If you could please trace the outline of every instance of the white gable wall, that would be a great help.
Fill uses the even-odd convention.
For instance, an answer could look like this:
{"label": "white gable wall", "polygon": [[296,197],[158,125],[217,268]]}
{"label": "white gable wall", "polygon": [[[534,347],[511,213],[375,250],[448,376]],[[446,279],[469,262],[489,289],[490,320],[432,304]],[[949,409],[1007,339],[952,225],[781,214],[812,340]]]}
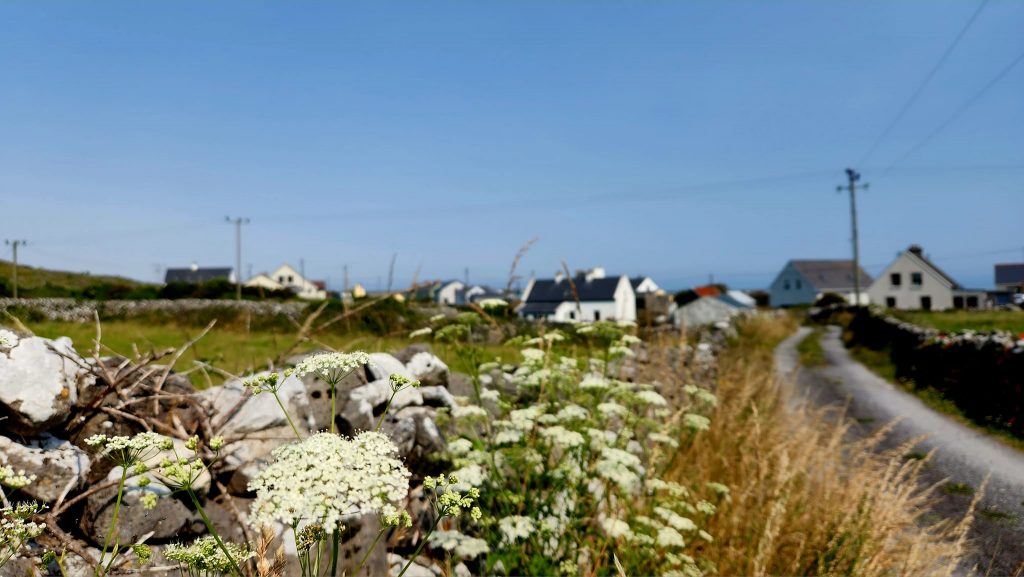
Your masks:
{"label": "white gable wall", "polygon": [[463,282],[453,281],[439,288],[435,297],[437,302],[441,304],[453,305],[457,304],[457,294],[464,286]]}
{"label": "white gable wall", "polygon": [[[953,308],[953,289],[949,282],[909,251],[905,251],[873,281],[868,291],[872,303],[901,310],[917,310],[925,308],[922,304],[922,297],[931,298],[931,310],[945,310]],[[915,285],[911,282],[913,273],[920,273],[922,281],[921,285]],[[900,285],[894,285],[891,278],[896,273],[900,278]]]}
{"label": "white gable wall", "polygon": [[780,307],[807,304],[813,304],[818,297],[818,293],[815,288],[790,261],[778,275],[769,288],[770,307]]}

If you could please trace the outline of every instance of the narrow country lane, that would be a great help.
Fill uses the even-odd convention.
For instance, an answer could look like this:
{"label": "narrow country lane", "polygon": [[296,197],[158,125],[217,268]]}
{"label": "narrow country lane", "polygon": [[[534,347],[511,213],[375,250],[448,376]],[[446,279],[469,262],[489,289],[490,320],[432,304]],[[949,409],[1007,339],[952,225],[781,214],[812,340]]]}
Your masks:
{"label": "narrow country lane", "polygon": [[[841,340],[839,327],[830,326],[822,336],[821,343],[827,365],[820,368],[800,368],[797,345],[812,332],[805,326],[781,344],[775,351],[777,371],[785,377],[784,382],[794,383],[799,393],[810,398],[818,405],[849,403],[849,416],[856,421],[855,434],[869,434],[879,427],[900,418],[886,446],[892,446],[912,438],[928,435],[918,448],[923,452],[936,450],[926,472],[926,482],[938,482],[948,477],[950,483],[962,483],[974,489],[980,487],[985,477],[990,477],[971,535],[978,553],[973,561],[979,574],[1010,575],[1024,563],[1024,454],[931,409],[913,395],[884,380],[850,357]],[[935,509],[941,515],[951,517],[962,515],[972,497],[967,491],[940,491]]]}

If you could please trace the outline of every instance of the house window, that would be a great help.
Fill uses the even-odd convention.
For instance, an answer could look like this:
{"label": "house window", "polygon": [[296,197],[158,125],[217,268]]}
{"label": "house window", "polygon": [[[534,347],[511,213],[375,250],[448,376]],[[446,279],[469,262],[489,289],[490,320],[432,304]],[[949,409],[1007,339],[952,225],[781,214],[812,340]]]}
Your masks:
{"label": "house window", "polygon": [[902,278],[900,273],[891,273],[890,276],[891,287],[897,287],[901,286]]}
{"label": "house window", "polygon": [[293,282],[293,276],[291,275],[290,274],[287,278],[289,283]]}
{"label": "house window", "polygon": [[595,310],[594,313],[594,319],[595,321],[599,321],[601,318],[601,314],[599,310]]}
{"label": "house window", "polygon": [[886,307],[889,308],[896,308],[896,298],[894,297],[887,297],[886,300]]}
{"label": "house window", "polygon": [[785,280],[783,286],[784,290],[790,290],[790,284],[789,280]]}
{"label": "house window", "polygon": [[915,287],[921,287],[923,284],[923,280],[922,273],[918,272],[912,272],[911,275],[911,285]]}
{"label": "house window", "polygon": [[932,302],[930,296],[921,296],[920,299],[921,310],[930,311],[932,308]]}
{"label": "house window", "polygon": [[967,296],[966,302],[967,308],[976,309],[979,305],[979,301],[977,296]]}
{"label": "house window", "polygon": [[799,290],[802,288],[802,281],[798,279],[796,280],[795,281],[795,287],[798,291]]}
{"label": "house window", "polygon": [[961,296],[953,296],[953,307],[956,309],[960,309],[964,308],[964,298]]}
{"label": "house window", "polygon": [[283,276],[279,276],[278,278],[278,282],[283,284],[284,282],[284,278]]}
{"label": "house window", "polygon": [[569,317],[571,320],[575,320],[576,318],[576,312],[574,311],[570,311],[569,313]]}

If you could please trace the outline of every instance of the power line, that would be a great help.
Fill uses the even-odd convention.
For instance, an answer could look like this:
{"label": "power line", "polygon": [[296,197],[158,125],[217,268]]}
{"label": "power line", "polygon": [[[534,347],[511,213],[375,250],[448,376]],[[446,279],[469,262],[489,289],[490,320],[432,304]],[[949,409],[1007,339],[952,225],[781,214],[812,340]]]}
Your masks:
{"label": "power line", "polygon": [[919,84],[910,97],[881,134],[874,142],[859,164],[864,165],[871,156],[916,102],[924,90],[958,45],[969,29],[988,3],[988,0],[983,0],[943,53],[929,72]]}
{"label": "power line", "polygon": [[1014,68],[1024,60],[1024,52],[1021,52],[995,76],[933,131],[911,148],[883,171],[884,174],[925,146],[941,133],[996,85]]}

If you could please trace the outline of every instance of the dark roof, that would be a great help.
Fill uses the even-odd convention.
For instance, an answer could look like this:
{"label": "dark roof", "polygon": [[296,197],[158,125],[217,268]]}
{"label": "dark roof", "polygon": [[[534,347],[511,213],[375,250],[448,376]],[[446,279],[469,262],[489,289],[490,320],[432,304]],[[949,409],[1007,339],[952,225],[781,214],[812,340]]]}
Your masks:
{"label": "dark roof", "polygon": [[925,256],[922,248],[918,245],[912,245],[906,250],[920,260],[943,279],[950,284],[952,288],[957,289],[964,288],[950,276],[940,269]]}
{"label": "dark roof", "polygon": [[638,277],[632,277],[629,279],[631,284],[634,289],[638,288],[646,279],[647,277],[640,276]]}
{"label": "dark roof", "polygon": [[[792,260],[792,264],[813,286],[817,290],[821,291],[833,289],[854,289],[854,283],[851,260]],[[859,271],[861,288],[866,290],[873,280],[861,267]]]}
{"label": "dark roof", "polygon": [[216,267],[198,268],[194,269],[190,267],[188,268],[167,268],[165,275],[165,283],[179,282],[192,283],[202,283],[218,279],[229,279],[232,271],[232,267]]}
{"label": "dark roof", "polygon": [[995,284],[1024,284],[1024,263],[1009,263],[1005,264],[995,264]]}
{"label": "dark roof", "polygon": [[534,314],[541,314],[546,315],[553,314],[556,310],[560,303],[556,302],[542,302],[538,303],[528,303],[520,309],[520,313],[525,315]]}
{"label": "dark roof", "polygon": [[[546,302],[557,303],[575,300],[570,284],[567,279],[556,281],[552,279],[541,279],[535,281],[527,299],[527,303]],[[574,281],[580,301],[605,301],[614,300],[614,295],[619,282],[619,277],[596,278],[588,281],[581,277],[576,277]]]}

